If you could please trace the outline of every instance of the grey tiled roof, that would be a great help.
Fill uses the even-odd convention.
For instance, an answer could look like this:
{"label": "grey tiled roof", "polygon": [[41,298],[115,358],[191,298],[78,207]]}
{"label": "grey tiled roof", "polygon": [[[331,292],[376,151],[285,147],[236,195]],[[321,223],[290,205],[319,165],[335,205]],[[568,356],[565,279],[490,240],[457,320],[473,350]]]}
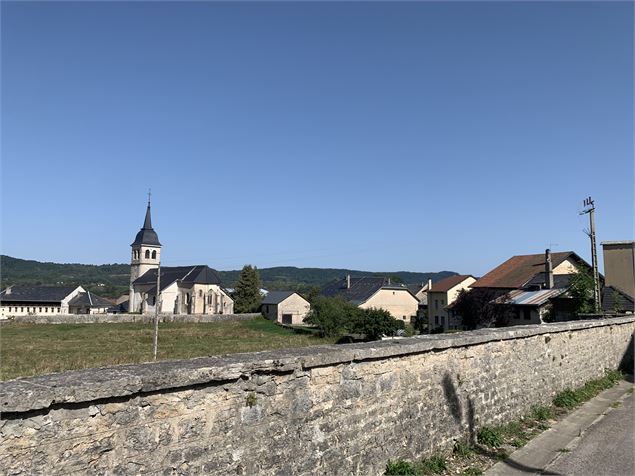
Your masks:
{"label": "grey tiled roof", "polygon": [[38,286],[16,285],[2,291],[0,295],[0,301],[5,302],[60,302],[75,290],[79,286]]}
{"label": "grey tiled roof", "polygon": [[[220,285],[220,278],[215,270],[205,265],[197,265],[193,266],[169,267],[161,267],[161,290],[163,290],[168,286],[176,281],[185,285],[196,284],[215,284]],[[156,285],[157,277],[157,268],[149,270],[133,282],[134,285],[138,285],[151,284]],[[155,292],[155,287],[147,292],[151,294]]]}
{"label": "grey tiled roof", "polygon": [[89,291],[82,293],[80,293],[69,301],[69,306],[79,306],[102,307],[110,307],[115,305],[107,300]]}
{"label": "grey tiled roof", "polygon": [[294,291],[271,291],[262,299],[262,304],[278,304],[286,299],[295,293]]}
{"label": "grey tiled roof", "polygon": [[341,279],[328,284],[321,291],[322,295],[329,297],[340,297],[349,302],[356,304],[361,304],[366,301],[379,290],[383,288],[409,291],[406,285],[390,284],[388,278],[379,276],[369,276],[365,277],[350,277],[350,288],[347,289],[346,282],[346,278]]}

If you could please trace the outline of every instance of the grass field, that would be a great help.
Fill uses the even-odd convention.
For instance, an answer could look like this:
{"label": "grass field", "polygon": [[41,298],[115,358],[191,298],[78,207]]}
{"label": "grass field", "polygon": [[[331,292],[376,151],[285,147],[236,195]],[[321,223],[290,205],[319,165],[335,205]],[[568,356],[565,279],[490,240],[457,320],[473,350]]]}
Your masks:
{"label": "grass field", "polygon": [[[17,324],[3,325],[0,329],[0,379],[5,380],[68,370],[152,361],[153,328],[151,324],[122,323],[118,324],[63,324],[49,325]],[[306,334],[297,334],[262,318],[249,321],[209,323],[161,323],[159,330],[158,360],[189,358],[224,354],[306,346],[333,343],[333,341]]]}

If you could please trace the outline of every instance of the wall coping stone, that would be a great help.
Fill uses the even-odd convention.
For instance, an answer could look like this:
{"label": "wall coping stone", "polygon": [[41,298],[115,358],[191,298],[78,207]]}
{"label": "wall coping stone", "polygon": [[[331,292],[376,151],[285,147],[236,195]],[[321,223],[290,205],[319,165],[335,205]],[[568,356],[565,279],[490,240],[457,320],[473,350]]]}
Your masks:
{"label": "wall coping stone", "polygon": [[75,404],[172,389],[233,381],[254,373],[285,373],[325,366],[402,356],[499,341],[527,338],[538,335],[582,330],[598,327],[630,324],[635,322],[635,315],[616,318],[482,329],[449,334],[422,335],[409,338],[353,344],[328,345],[197,358],[184,360],[173,360],[78,370],[0,382],[0,413],[18,413],[42,410],[54,405]]}

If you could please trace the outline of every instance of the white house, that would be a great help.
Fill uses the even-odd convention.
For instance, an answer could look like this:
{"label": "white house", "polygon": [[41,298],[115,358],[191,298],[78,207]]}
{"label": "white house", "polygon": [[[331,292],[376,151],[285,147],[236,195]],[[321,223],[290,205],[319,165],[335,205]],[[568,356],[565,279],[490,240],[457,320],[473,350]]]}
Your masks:
{"label": "white house", "polygon": [[0,293],[0,318],[5,319],[11,317],[33,315],[41,315],[64,314],[69,313],[69,302],[81,293],[85,293],[85,290],[80,286],[41,286],[15,285],[9,287]]}

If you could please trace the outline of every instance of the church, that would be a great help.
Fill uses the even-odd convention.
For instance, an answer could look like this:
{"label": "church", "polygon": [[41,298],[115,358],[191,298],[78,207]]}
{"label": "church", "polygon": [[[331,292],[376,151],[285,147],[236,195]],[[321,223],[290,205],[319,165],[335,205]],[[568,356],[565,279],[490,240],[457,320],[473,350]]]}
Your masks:
{"label": "church", "polygon": [[159,287],[158,300],[159,313],[180,314],[233,314],[233,301],[227,292],[222,288],[218,274],[215,270],[205,265],[166,267],[160,266],[161,244],[151,222],[151,206],[148,202],[144,223],[131,246],[132,250],[131,261],[131,273],[128,311],[146,314],[155,313],[157,304],[157,283]]}

